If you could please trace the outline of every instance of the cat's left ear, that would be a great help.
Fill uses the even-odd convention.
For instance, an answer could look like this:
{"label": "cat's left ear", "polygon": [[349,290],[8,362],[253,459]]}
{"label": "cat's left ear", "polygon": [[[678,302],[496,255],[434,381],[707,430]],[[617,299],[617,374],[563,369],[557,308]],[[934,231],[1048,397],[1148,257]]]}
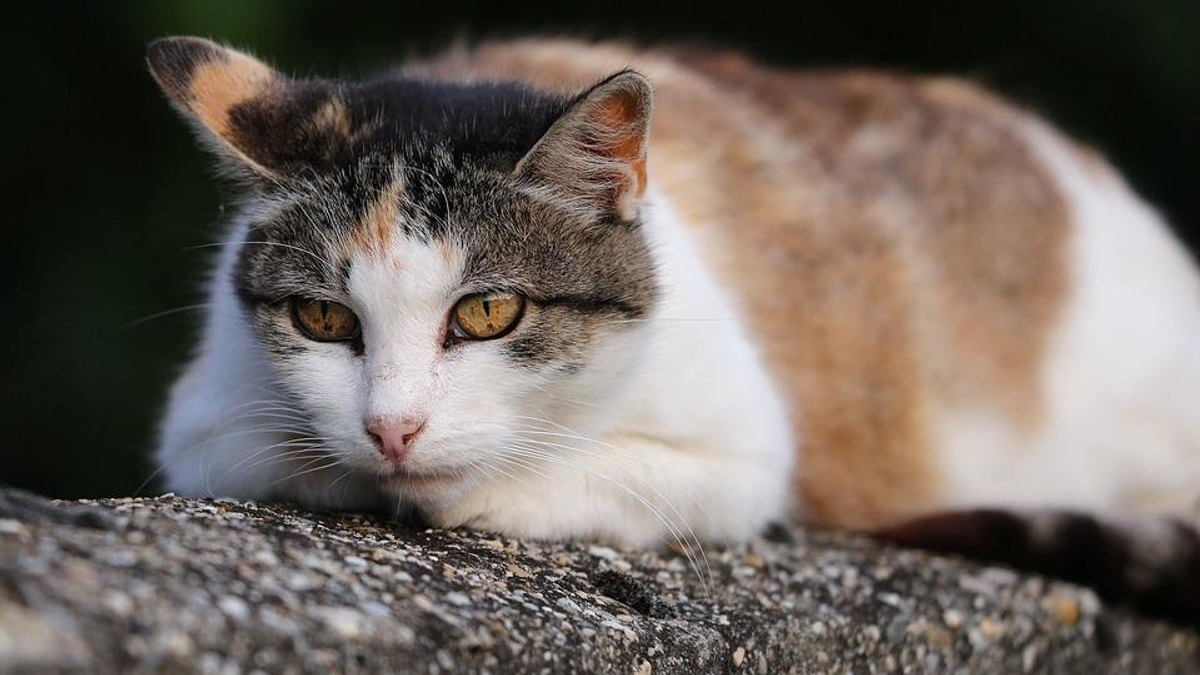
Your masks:
{"label": "cat's left ear", "polygon": [[154,78],[176,107],[193,123],[202,138],[239,173],[274,181],[304,169],[319,168],[345,146],[351,124],[346,109],[331,82],[291,79],[252,56],[202,38],[170,36],[149,44],[146,61]]}
{"label": "cat's left ear", "polygon": [[617,73],[579,95],[570,106],[517,165],[515,174],[555,188],[558,193],[594,212],[630,220],[635,216],[637,203],[647,189],[646,161],[652,105],[652,89],[645,76],[627,69]]}

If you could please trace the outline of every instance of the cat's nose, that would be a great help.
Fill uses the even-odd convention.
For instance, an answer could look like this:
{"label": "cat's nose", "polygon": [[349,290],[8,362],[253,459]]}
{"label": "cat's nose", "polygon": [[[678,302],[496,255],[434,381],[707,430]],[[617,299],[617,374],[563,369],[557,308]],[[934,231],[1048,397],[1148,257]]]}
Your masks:
{"label": "cat's nose", "polygon": [[392,462],[401,462],[407,454],[413,441],[423,428],[425,423],[425,416],[415,415],[404,415],[402,416],[378,416],[369,418],[366,422],[366,430],[375,442],[377,449],[384,458]]}

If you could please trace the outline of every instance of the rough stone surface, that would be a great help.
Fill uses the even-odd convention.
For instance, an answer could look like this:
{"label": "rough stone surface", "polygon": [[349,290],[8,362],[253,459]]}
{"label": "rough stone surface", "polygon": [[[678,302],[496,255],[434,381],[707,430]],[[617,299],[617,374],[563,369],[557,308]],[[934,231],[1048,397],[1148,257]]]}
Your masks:
{"label": "rough stone surface", "polygon": [[478,532],[427,530],[362,517],[315,514],[284,506],[173,498],[54,502],[13,491],[0,491],[0,673],[215,673],[607,673],[636,675],[722,673],[1151,673],[1159,675],[1199,672],[1197,634],[1103,606],[1089,590],[993,568],[883,547],[853,536],[781,527],[767,539],[730,549],[708,549],[705,575],[698,575],[681,551],[627,552],[587,543],[555,544],[518,541]]}

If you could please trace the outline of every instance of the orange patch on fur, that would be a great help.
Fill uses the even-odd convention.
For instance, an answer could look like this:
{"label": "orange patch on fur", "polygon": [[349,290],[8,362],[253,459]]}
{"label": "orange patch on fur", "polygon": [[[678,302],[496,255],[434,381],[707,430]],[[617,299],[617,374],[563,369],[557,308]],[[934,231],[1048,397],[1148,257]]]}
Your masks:
{"label": "orange patch on fur", "polygon": [[270,86],[275,76],[274,71],[264,63],[241,53],[228,50],[221,57],[197,65],[188,82],[188,96],[185,104],[202,124],[226,140],[230,140],[229,113],[234,107],[262,95]]}
{"label": "orange patch on fur", "polygon": [[396,227],[399,214],[399,200],[402,186],[398,180],[394,180],[383,189],[369,207],[364,217],[353,231],[352,238],[353,245],[362,253],[377,257],[382,256],[387,249]]}
{"label": "orange patch on fur", "polygon": [[739,299],[745,319],[775,380],[790,401],[797,435],[805,443],[796,475],[798,497],[814,521],[862,528],[894,521],[938,507],[943,489],[932,427],[939,412],[961,405],[987,407],[1030,429],[1036,427],[1041,406],[1040,374],[1046,347],[1066,294],[1065,250],[1072,226],[1065,199],[1018,133],[1026,115],[965,82],[860,73],[792,73],[765,68],[737,55],[675,50],[644,51],[554,39],[490,44],[413,67],[414,71],[470,80],[517,79],[566,93],[632,64],[655,84],[655,112],[650,139],[655,181],[691,229],[708,263]]}
{"label": "orange patch on fur", "polygon": [[352,122],[348,111],[344,102],[338,98],[331,98],[321,105],[312,116],[312,123],[315,129],[322,133],[341,137],[347,139],[352,139],[354,135]]}

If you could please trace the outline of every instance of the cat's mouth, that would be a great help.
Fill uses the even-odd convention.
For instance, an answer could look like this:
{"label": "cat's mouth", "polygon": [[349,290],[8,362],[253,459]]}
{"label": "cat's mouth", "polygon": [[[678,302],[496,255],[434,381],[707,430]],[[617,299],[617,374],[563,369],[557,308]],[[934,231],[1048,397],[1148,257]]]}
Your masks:
{"label": "cat's mouth", "polygon": [[392,481],[402,484],[408,487],[416,487],[430,489],[451,485],[462,480],[465,475],[461,472],[448,471],[438,472],[426,472],[416,471],[402,467],[396,467],[389,473],[388,478]]}

